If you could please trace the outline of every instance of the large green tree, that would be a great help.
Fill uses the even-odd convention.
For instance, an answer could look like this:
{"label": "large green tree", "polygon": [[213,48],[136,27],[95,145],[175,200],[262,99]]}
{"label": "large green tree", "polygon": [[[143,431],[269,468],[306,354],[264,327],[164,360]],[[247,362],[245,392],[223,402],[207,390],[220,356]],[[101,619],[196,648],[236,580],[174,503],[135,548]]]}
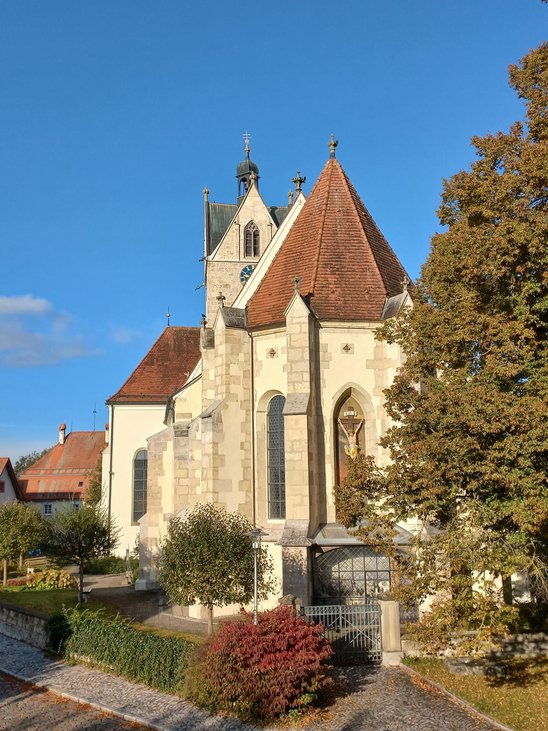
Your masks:
{"label": "large green tree", "polygon": [[[171,601],[183,605],[190,605],[198,601],[208,608],[208,631],[211,635],[213,627],[213,608],[234,603],[247,604],[252,600],[254,575],[252,541],[248,534],[252,529],[251,523],[239,513],[230,513],[212,503],[198,504],[185,518],[172,518],[169,524],[167,536],[162,545],[158,563],[159,571],[159,581]],[[270,578],[272,563],[265,549],[261,547],[258,563],[259,595],[264,596],[274,589]]]}
{"label": "large green tree", "polygon": [[0,558],[3,562],[3,585],[7,583],[7,562],[15,562],[18,558],[39,545],[45,536],[47,526],[39,510],[33,505],[16,501],[0,504]]}
{"label": "large green tree", "polygon": [[79,569],[79,605],[83,604],[83,578],[85,565],[90,559],[109,555],[118,543],[118,531],[103,509],[95,505],[84,504],[78,509],[73,509],[73,505],[56,512],[51,518],[47,520],[48,530],[44,544],[47,554],[58,559],[63,562],[76,564]]}
{"label": "large green tree", "polygon": [[470,168],[445,181],[439,218],[444,230],[432,238],[431,251],[412,294],[415,305],[381,327],[377,337],[401,346],[407,360],[386,394],[386,407],[394,423],[380,442],[392,456],[389,468],[381,470],[363,457],[353,465],[347,480],[337,491],[339,517],[349,526],[362,520],[361,537],[392,551],[391,532],[395,524],[416,517],[422,526],[411,557],[398,559],[409,581],[407,592],[417,599],[441,591],[438,607],[444,626],[483,625],[506,619],[496,586],[515,571],[527,569],[537,584],[544,582],[548,517],[546,473],[548,366],[546,353],[548,245],[548,44],[544,44],[510,68],[510,83],[526,104],[526,121],[515,123],[508,132],[472,138],[478,157]]}

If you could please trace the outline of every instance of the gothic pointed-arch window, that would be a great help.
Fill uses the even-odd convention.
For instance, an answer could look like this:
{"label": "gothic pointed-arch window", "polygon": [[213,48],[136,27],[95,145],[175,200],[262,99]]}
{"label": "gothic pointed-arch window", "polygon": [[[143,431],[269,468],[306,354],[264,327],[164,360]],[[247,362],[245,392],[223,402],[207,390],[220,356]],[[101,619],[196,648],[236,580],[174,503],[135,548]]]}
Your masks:
{"label": "gothic pointed-arch window", "polygon": [[277,395],[270,400],[267,412],[267,459],[268,519],[284,519],[286,510],[285,491],[285,454],[283,409],[285,404],[285,397]]}
{"label": "gothic pointed-arch window", "polygon": [[348,460],[356,458],[358,454],[365,454],[365,438],[364,411],[350,390],[340,400],[334,414],[334,422],[336,465],[336,476],[337,484],[341,484],[346,476],[348,469]]}
{"label": "gothic pointed-arch window", "polygon": [[137,452],[133,461],[133,498],[132,521],[135,524],[147,511],[147,465],[148,459],[146,450],[142,449]]}
{"label": "gothic pointed-arch window", "polygon": [[260,233],[256,224],[252,221],[245,227],[244,238],[244,253],[245,257],[258,257],[260,252]]}

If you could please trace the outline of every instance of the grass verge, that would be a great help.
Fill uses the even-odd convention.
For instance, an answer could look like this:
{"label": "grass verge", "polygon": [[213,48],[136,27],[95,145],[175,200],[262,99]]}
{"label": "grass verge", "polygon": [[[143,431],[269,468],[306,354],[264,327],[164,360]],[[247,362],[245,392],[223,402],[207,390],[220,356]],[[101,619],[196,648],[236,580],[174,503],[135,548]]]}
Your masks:
{"label": "grass verge", "polygon": [[72,589],[54,589],[38,591],[32,590],[24,590],[23,592],[24,587],[18,586],[19,587],[3,588],[0,592],[0,604],[9,605],[33,612],[42,616],[47,617],[62,611],[64,607],[68,608],[77,606],[78,594],[76,590]]}
{"label": "grass verge", "polygon": [[405,664],[443,687],[499,722],[518,731],[548,731],[548,660],[539,658],[518,659],[505,663],[507,671],[504,678],[495,678],[479,676],[453,675],[446,670],[441,659],[429,658],[406,658]]}

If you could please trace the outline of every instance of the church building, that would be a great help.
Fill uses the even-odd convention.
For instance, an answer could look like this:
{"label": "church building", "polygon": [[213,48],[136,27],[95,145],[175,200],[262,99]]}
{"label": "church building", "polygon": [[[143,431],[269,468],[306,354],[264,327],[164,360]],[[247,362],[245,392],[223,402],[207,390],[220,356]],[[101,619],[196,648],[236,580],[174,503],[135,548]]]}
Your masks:
{"label": "church building", "polygon": [[[259,191],[259,168],[250,158],[249,142],[246,138],[245,159],[237,168],[237,194],[234,204],[210,203],[207,187],[204,191],[204,252],[206,307],[200,328],[168,328],[128,381],[108,402],[110,410],[109,444],[104,453],[105,498],[127,537],[139,534],[141,566],[137,589],[153,588],[156,578],[154,559],[172,516],[183,515],[198,503],[213,502],[243,514],[266,534],[262,540],[274,559],[280,591],[262,606],[274,606],[281,595],[294,594],[306,605],[363,602],[366,596],[378,596],[390,589],[390,561],[355,539],[338,523],[332,490],[346,475],[347,461],[359,453],[372,455],[380,466],[388,459],[377,441],[390,425],[384,406],[383,391],[390,385],[403,359],[398,346],[374,340],[378,325],[411,303],[407,274],[367,210],[336,157],[337,142],[331,138],[329,157],[307,199],[303,193],[300,172],[294,180],[296,189],[285,206],[267,206]],[[155,396],[146,392],[168,372]],[[164,340],[182,340],[176,348],[160,347]],[[188,616],[201,616],[201,607],[190,607]]]}

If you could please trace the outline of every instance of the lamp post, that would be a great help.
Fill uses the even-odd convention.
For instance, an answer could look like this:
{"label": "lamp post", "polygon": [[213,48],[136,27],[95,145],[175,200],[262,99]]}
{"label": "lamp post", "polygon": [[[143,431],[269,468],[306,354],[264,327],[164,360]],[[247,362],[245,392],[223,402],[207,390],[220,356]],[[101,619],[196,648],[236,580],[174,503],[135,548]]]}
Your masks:
{"label": "lamp post", "polygon": [[251,537],[252,541],[253,556],[254,562],[254,573],[253,596],[253,621],[256,626],[258,623],[258,562],[261,545],[261,538],[269,534],[263,532],[260,528],[256,527],[244,535]]}

